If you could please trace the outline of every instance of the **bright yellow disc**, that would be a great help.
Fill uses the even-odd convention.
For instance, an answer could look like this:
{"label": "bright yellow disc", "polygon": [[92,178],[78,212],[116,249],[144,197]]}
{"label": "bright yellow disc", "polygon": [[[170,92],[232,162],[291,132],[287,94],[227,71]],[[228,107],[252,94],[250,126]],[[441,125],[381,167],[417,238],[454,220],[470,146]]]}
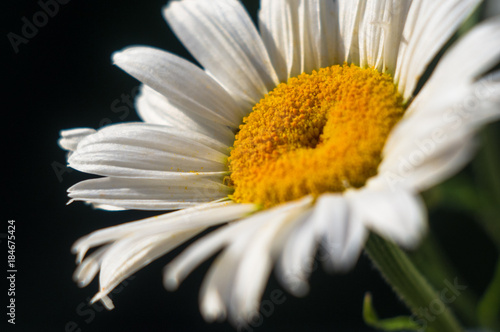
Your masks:
{"label": "bright yellow disc", "polygon": [[235,189],[232,199],[236,201],[256,203],[268,207],[311,194],[315,196],[327,192],[340,192],[349,187],[362,187],[368,179],[376,174],[385,142],[391,130],[404,113],[402,98],[398,93],[391,76],[369,68],[365,70],[352,64],[319,69],[311,74],[303,74],[280,85],[263,98],[243,121],[228,160],[231,173],[229,182]]}

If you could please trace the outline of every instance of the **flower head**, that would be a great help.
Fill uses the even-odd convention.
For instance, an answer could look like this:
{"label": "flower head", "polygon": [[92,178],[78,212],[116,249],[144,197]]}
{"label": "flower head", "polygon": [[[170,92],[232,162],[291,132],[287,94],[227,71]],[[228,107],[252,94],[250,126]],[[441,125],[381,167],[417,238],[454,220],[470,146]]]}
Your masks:
{"label": "flower head", "polygon": [[[426,213],[418,193],[451,176],[471,158],[475,145],[475,135],[481,126],[500,117],[500,71],[485,75],[500,59],[500,19],[494,19],[480,24],[447,51],[418,95],[416,86],[432,60],[480,2],[476,0],[313,1],[297,0],[261,0],[258,31],[240,3],[235,0],[187,0],[170,2],[164,10],[166,21],[204,69],[165,51],[144,47],[131,47],[113,55],[114,63],[144,84],[135,105],[144,122],[113,125],[98,130],[78,129],[63,131],[60,146],[70,151],[68,162],[75,169],[103,177],[80,182],[68,190],[72,200],[83,201],[107,209],[179,210],[154,217],[100,230],[77,241],[73,247],[79,265],[74,278],[84,287],[99,273],[101,289],[94,298],[112,307],[108,295],[115,286],[139,269],[212,226],[224,225],[195,242],[166,267],[164,279],[167,289],[175,289],[196,266],[222,249],[209,271],[201,289],[201,310],[207,320],[229,317],[234,321],[247,320],[255,313],[268,276],[276,263],[279,279],[288,290],[298,296],[306,294],[311,262],[317,250],[322,250],[325,267],[342,272],[354,265],[370,230],[405,247],[415,247],[427,229]],[[101,247],[86,257],[88,249]]]}

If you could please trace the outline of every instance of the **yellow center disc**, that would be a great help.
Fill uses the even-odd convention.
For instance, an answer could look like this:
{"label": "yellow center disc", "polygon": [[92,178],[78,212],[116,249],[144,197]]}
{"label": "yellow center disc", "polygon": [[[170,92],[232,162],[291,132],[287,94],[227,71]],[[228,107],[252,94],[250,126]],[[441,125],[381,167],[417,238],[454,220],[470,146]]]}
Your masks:
{"label": "yellow center disc", "polygon": [[229,183],[235,190],[232,199],[238,202],[252,202],[268,207],[311,194],[315,196],[327,192],[340,192],[349,187],[362,187],[370,176],[374,176],[381,161],[381,151],[392,128],[405,112],[401,99],[390,75],[380,73],[373,69],[363,69],[354,65],[345,65],[319,69],[311,74],[303,74],[280,85],[263,98],[243,121],[228,160],[230,173]]}

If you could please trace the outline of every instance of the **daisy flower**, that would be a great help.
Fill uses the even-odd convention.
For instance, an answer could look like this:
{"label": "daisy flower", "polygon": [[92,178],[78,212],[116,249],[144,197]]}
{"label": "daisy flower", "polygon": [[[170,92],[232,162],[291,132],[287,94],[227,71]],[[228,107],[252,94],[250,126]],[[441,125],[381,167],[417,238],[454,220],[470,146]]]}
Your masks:
{"label": "daisy flower", "polygon": [[172,0],[162,11],[172,30],[203,68],[165,51],[147,47],[130,47],[113,55],[113,63],[143,83],[135,108],[144,122],[112,125],[96,130],[83,128],[61,131],[60,146],[68,151],[69,167],[102,177],[79,182],[68,190],[71,201],[83,201],[107,210],[127,209],[175,211],[97,231],[78,240],[73,247],[79,265],[74,278],[84,287],[99,273],[100,290],[91,301],[101,300],[110,309],[113,305],[107,294],[127,277],[169,251],[213,226],[220,226],[196,241],[164,268],[164,287],[175,290],[192,269],[219,252],[201,287],[200,308],[207,321],[229,317],[234,322],[250,319],[257,311],[268,278],[273,268],[284,287],[294,295],[303,296],[309,288],[307,281],[315,255],[319,251],[326,269],[345,272],[355,264],[370,231],[405,248],[414,248],[427,230],[426,211],[418,194],[451,176],[469,161],[476,145],[475,136],[482,125],[500,118],[500,72],[490,72],[500,59],[500,18],[482,22],[447,50],[422,88],[418,83],[435,57],[479,4],[480,0],[375,0],[369,1],[261,0],[257,29],[241,3],[235,0]]}

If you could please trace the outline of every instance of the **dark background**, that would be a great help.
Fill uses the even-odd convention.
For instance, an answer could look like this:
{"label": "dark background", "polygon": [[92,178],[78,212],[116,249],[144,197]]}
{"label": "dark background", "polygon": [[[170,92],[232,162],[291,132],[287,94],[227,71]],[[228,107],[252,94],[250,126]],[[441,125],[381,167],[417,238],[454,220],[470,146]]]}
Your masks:
{"label": "dark background", "polygon": [[[75,264],[70,249],[75,240],[97,229],[153,215],[145,212],[108,212],[92,209],[82,203],[67,205],[66,188],[89,176],[65,168],[65,154],[57,145],[59,130],[77,127],[99,127],[111,123],[139,120],[133,108],[126,103],[126,97],[132,95],[139,83],[111,64],[110,55],[115,51],[134,44],[156,46],[193,60],[169,29],[160,13],[166,1],[79,1],[73,0],[59,7],[56,13],[15,51],[8,39],[9,32],[22,36],[23,16],[32,23],[34,15],[43,9],[36,1],[12,1],[2,2],[2,53],[6,58],[2,63],[2,72],[4,99],[2,129],[2,219],[0,229],[0,266],[6,271],[7,252],[6,241],[1,235],[7,233],[7,220],[16,220],[16,326],[6,325],[7,285],[2,277],[0,321],[1,331],[144,331],[234,331],[228,323],[204,323],[198,308],[198,293],[202,278],[209,264],[205,264],[186,280],[176,292],[167,292],[162,285],[162,268],[179,250],[161,258],[136,274],[113,298],[116,309],[108,312],[98,304],[91,307],[86,304],[99,288],[96,281],[83,290],[71,281]],[[375,306],[383,318],[409,313],[384,282],[367,258],[363,255],[354,271],[346,275],[328,275],[320,267],[312,274],[310,294],[300,300],[286,293],[286,302],[275,307],[271,315],[252,329],[258,331],[371,331],[363,323],[361,314],[364,292],[373,292]],[[485,288],[495,262],[493,246],[485,234],[473,221],[473,217],[445,208],[431,210],[431,226],[445,243],[451,257],[480,291]],[[263,299],[269,299],[271,291],[281,288],[272,276]],[[254,18],[259,1],[244,1]]]}

